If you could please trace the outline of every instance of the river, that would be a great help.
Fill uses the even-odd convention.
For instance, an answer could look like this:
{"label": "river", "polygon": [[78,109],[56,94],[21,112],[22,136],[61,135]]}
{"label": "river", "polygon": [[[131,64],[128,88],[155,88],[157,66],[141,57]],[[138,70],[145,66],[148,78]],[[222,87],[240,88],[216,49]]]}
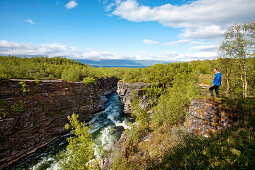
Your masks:
{"label": "river", "polygon": [[[114,139],[115,140],[119,138],[124,129],[128,128],[127,123],[129,118],[124,116],[123,111],[123,105],[121,102],[117,93],[114,93],[106,97],[108,100],[105,105],[105,110],[94,114],[90,122],[93,126],[91,132],[96,143],[100,141],[105,146],[106,150]],[[63,136],[59,139],[54,141],[25,158],[19,161],[7,169],[24,170],[22,169],[43,170],[53,170],[60,169],[56,160],[59,152],[65,149],[68,144],[66,140],[71,135],[69,134]]]}

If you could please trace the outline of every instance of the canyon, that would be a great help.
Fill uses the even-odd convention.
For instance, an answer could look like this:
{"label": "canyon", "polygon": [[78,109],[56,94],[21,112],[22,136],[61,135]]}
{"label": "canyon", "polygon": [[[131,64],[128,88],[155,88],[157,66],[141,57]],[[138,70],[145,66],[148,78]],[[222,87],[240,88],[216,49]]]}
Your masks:
{"label": "canyon", "polygon": [[98,112],[104,109],[104,104],[106,101],[106,95],[108,95],[115,91],[118,80],[117,78],[96,79],[96,85],[93,84],[86,86],[81,82],[71,82],[60,80],[42,80],[38,81],[30,80],[11,80],[7,82],[0,82],[0,99],[1,103],[0,134],[0,169],[1,169],[22,158],[34,152],[38,149],[58,138],[64,134],[68,133],[64,127],[67,122],[67,116],[73,113],[79,114],[80,118],[80,121],[89,121],[94,113]]}
{"label": "canyon", "polygon": [[[1,104],[0,135],[0,169],[1,169],[26,156],[32,153],[56,139],[67,133],[64,127],[67,122],[67,116],[73,113],[79,114],[80,120],[88,122],[91,118],[93,114],[98,112],[104,109],[104,104],[107,100],[106,96],[116,91],[119,95],[120,99],[124,106],[123,112],[128,115],[132,114],[132,97],[140,98],[139,106],[153,115],[152,103],[156,103],[157,99],[150,100],[145,94],[144,89],[150,87],[150,83],[126,83],[115,78],[97,79],[96,85],[93,84],[86,86],[81,82],[71,82],[60,80],[42,80],[38,81],[30,80],[12,80],[0,83],[0,98]],[[187,119],[184,125],[190,133],[207,137],[224,127],[229,127],[233,119],[226,108],[223,108],[219,101],[202,99],[192,99]],[[121,153],[123,149],[122,145],[125,141],[127,136],[123,134],[120,139],[113,142],[110,149]],[[116,152],[106,159],[103,168],[110,167]],[[140,142],[150,142],[152,134],[148,134]]]}

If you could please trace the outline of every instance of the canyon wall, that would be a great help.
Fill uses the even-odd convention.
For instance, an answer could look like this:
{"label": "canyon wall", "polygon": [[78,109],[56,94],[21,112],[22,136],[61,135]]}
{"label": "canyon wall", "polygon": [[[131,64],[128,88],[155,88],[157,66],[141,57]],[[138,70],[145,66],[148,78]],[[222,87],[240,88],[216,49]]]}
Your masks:
{"label": "canyon wall", "polygon": [[119,94],[121,101],[124,105],[124,109],[123,112],[127,114],[131,114],[132,112],[132,106],[131,108],[132,98],[134,96],[140,99],[139,105],[142,106],[140,107],[147,111],[152,107],[152,104],[150,103],[156,102],[157,99],[154,99],[154,101],[150,101],[149,97],[144,94],[145,93],[144,88],[150,87],[150,84],[148,83],[143,83],[139,82],[133,83],[126,83],[122,81],[119,81],[118,84],[117,89],[117,93]]}
{"label": "canyon wall", "polygon": [[86,86],[81,82],[70,82],[59,80],[40,80],[39,82],[31,80],[22,81],[18,80],[11,80],[7,82],[0,82],[0,153],[0,169],[25,156],[33,152],[37,149],[45,145],[64,134],[68,132],[64,128],[64,126],[67,122],[67,116],[73,113],[79,114],[81,121],[89,121],[94,113],[104,109],[104,104],[107,100],[105,96],[115,91],[118,80],[115,78],[98,79],[95,86],[94,84]]}

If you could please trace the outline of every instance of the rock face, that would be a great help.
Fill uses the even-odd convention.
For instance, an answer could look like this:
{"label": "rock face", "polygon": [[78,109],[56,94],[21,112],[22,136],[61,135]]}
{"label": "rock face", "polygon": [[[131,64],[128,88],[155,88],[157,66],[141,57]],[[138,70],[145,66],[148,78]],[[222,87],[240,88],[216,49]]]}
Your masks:
{"label": "rock face", "polygon": [[132,101],[132,95],[134,95],[140,99],[140,103],[139,104],[141,107],[142,108],[147,111],[152,107],[151,102],[150,102],[148,97],[144,95],[144,88],[149,87],[150,87],[150,84],[148,83],[143,83],[139,82],[133,83],[126,83],[122,81],[119,81],[118,84],[117,89],[117,93],[119,94],[121,101],[124,105],[124,109],[123,112],[127,114],[131,114],[132,113],[132,109],[131,105]]}
{"label": "rock face", "polygon": [[188,132],[208,137],[213,133],[224,127],[226,127],[230,126],[233,119],[228,113],[227,115],[227,110],[221,107],[220,103],[212,99],[213,100],[199,99],[192,99],[189,111],[189,116],[187,121],[186,126],[188,126]]}
{"label": "rock face", "polygon": [[17,80],[12,80],[6,83],[0,83],[0,135],[0,169],[15,161],[20,158],[25,156],[33,152],[38,148],[47,144],[67,132],[64,128],[64,126],[67,121],[67,115],[74,113],[79,114],[81,121],[89,121],[93,113],[97,112],[103,109],[103,105],[106,101],[104,96],[116,91],[117,79],[115,78],[108,78],[97,80],[96,85],[85,86],[82,82],[70,82],[59,80],[44,80],[39,82],[31,81],[32,80],[25,81],[25,87]]}

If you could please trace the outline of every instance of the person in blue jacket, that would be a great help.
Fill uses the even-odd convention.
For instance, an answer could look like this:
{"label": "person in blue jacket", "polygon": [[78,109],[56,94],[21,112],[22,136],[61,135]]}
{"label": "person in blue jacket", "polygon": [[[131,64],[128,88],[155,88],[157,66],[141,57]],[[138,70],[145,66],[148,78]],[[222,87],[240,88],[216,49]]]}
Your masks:
{"label": "person in blue jacket", "polygon": [[213,91],[214,89],[216,93],[216,97],[219,97],[219,87],[221,84],[221,75],[222,75],[217,68],[214,68],[215,78],[214,76],[213,84],[209,89],[210,92],[212,97],[214,96]]}

